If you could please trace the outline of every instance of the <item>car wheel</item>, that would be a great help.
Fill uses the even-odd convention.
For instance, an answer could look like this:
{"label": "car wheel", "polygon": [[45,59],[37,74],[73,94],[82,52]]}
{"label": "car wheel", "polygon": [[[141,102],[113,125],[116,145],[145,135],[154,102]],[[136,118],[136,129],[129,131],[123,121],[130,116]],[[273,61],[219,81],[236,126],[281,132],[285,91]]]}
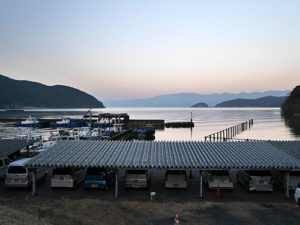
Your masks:
{"label": "car wheel", "polygon": [[44,183],[47,179],[47,173],[45,173],[43,177],[43,178]]}
{"label": "car wheel", "polygon": [[248,185],[246,185],[246,190],[249,194],[250,192],[250,186]]}

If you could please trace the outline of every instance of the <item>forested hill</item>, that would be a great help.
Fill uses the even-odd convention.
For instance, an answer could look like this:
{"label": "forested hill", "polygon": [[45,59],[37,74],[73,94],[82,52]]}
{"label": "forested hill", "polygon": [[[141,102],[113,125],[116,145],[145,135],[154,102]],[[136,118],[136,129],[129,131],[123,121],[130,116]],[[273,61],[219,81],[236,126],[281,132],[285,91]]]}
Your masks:
{"label": "forested hill", "polygon": [[94,97],[84,92],[74,88],[66,86],[61,85],[49,86],[44,85],[40,83],[28,81],[14,80],[5,76],[0,75],[0,108],[25,108],[32,107],[55,108],[104,108],[103,103],[99,101]]}
{"label": "forested hill", "polygon": [[216,107],[280,107],[285,100],[286,98],[285,96],[279,97],[269,96],[264,97],[255,99],[235,99],[227,101],[225,101],[216,105]]}
{"label": "forested hill", "polygon": [[281,108],[282,108],[282,113],[287,116],[298,115],[300,115],[300,85],[299,85],[294,88],[295,89],[291,92],[290,96],[287,97]]}

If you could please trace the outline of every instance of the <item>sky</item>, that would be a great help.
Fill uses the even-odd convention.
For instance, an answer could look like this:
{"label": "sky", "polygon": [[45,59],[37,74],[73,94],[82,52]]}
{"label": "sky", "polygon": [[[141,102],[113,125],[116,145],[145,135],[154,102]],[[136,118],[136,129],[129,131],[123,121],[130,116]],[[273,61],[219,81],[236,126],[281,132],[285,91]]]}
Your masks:
{"label": "sky", "polygon": [[282,0],[249,0],[189,1],[167,0],[151,1],[111,0],[107,1],[75,0],[0,0],[0,74],[19,80],[30,80],[49,85],[61,84],[71,86],[87,92],[102,101],[143,98],[164,94],[191,92],[206,94],[229,92],[233,93],[259,91],[292,89],[300,83],[300,1]]}

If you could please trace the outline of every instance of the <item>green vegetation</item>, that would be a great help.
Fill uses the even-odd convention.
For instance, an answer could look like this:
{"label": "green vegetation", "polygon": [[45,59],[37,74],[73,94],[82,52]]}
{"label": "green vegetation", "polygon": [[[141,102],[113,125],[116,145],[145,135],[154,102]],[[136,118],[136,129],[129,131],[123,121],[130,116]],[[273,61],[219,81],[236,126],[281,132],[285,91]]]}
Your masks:
{"label": "green vegetation", "polygon": [[282,113],[285,116],[293,116],[300,115],[300,85],[299,85],[294,88],[294,89],[284,102],[281,107]]}
{"label": "green vegetation", "polygon": [[42,108],[104,108],[102,103],[92,96],[84,92],[74,88],[66,86],[58,85],[52,86],[48,86],[35,82],[14,80],[4,76],[0,74],[0,108],[33,108],[37,107]]}
{"label": "green vegetation", "polygon": [[195,104],[190,107],[194,108],[200,108],[207,107],[209,106],[205,103],[202,102]]}

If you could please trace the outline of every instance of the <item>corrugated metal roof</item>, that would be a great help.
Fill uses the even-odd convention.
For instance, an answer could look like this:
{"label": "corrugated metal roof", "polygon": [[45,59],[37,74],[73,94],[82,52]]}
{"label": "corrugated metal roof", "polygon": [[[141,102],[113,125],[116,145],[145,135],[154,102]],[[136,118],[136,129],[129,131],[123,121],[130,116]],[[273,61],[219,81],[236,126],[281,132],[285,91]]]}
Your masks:
{"label": "corrugated metal roof", "polygon": [[32,144],[33,142],[32,140],[28,141],[27,140],[11,139],[0,139],[0,157],[4,157],[9,155],[19,150],[20,150],[25,147]]}
{"label": "corrugated metal roof", "polygon": [[276,147],[266,142],[210,142],[160,141],[156,142],[146,141],[62,141],[52,147],[48,150],[37,155],[27,163],[27,167],[62,167],[66,166],[79,167],[90,167],[133,168],[182,168],[223,169],[227,168],[246,169],[300,169],[300,160]]}
{"label": "corrugated metal roof", "polygon": [[300,160],[300,141],[269,141],[270,144],[280,149],[297,158]]}

